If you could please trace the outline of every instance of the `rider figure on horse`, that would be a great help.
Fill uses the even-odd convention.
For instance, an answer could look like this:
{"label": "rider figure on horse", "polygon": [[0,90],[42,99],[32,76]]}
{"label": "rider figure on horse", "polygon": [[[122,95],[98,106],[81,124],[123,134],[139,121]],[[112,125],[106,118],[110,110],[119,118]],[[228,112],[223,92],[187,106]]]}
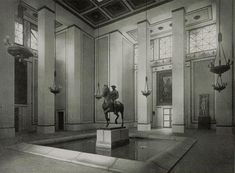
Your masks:
{"label": "rider figure on horse", "polygon": [[116,109],[117,101],[116,101],[119,97],[119,93],[116,89],[116,87],[117,86],[113,85],[111,86],[112,90],[110,93],[110,95],[112,102],[113,107],[113,111],[116,112]]}

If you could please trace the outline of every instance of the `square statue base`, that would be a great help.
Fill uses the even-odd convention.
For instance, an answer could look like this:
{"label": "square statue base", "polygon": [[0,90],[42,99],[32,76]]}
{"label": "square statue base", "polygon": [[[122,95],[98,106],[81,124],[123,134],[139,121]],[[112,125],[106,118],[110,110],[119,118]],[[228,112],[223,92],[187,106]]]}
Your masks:
{"label": "square statue base", "polygon": [[117,127],[113,128],[102,128],[97,130],[97,136],[96,143],[96,147],[101,148],[113,148],[124,145],[128,143],[129,143],[129,129],[128,129],[124,127]]}

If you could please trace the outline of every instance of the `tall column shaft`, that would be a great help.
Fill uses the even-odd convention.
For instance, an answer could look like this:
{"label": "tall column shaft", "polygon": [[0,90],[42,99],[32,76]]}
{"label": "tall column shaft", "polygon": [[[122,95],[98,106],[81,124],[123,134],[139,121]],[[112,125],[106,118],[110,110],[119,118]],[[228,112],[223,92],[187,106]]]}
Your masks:
{"label": "tall column shaft", "polygon": [[54,113],[55,109],[55,104],[54,95],[49,91],[49,87],[53,85],[54,78],[55,64],[55,35],[54,31],[55,27],[55,13],[51,10],[47,8],[41,8],[38,13],[38,31],[39,35],[38,46],[38,56],[39,54],[38,61],[38,124],[37,131],[40,133],[53,133],[55,130],[55,117]]}
{"label": "tall column shaft", "polygon": [[184,8],[180,8],[172,11],[172,16],[173,26],[172,30],[173,40],[172,47],[173,45],[172,72],[172,106],[173,110],[172,121],[172,132],[177,133],[184,133],[184,102],[184,78],[185,47],[185,12]]}
{"label": "tall column shaft", "polygon": [[0,138],[13,137],[14,137],[15,133],[14,120],[14,58],[10,55],[8,53],[3,41],[6,36],[10,36],[10,42],[14,42],[14,31],[15,25],[14,27],[15,17],[15,9],[16,0],[9,0],[1,3],[0,8],[0,15],[2,16],[0,22],[0,77],[1,78],[0,93]]}
{"label": "tall column shaft", "polygon": [[137,112],[138,116],[138,127],[137,125],[138,130],[142,131],[143,130],[151,130],[151,126],[150,122],[151,118],[151,96],[146,97],[142,95],[141,91],[145,89],[145,77],[147,76],[149,81],[147,82],[150,82],[151,78],[150,59],[150,34],[149,25],[148,21],[145,21],[138,23],[138,69],[137,86],[138,84],[137,91],[137,100],[138,108]]}
{"label": "tall column shaft", "polygon": [[81,61],[82,57],[81,50],[81,31],[76,27],[74,26],[69,28],[66,34],[66,66],[67,86],[66,90],[67,89],[66,93],[67,93],[66,99],[67,105],[67,113],[68,117],[67,122],[67,129],[72,131],[75,127],[75,126],[81,123],[81,77],[82,73],[81,66]]}

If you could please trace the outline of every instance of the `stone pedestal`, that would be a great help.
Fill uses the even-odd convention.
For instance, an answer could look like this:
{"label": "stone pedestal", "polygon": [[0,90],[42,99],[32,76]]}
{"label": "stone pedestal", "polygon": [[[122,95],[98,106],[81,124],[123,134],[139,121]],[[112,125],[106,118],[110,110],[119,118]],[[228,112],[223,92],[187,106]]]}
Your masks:
{"label": "stone pedestal", "polygon": [[99,129],[97,130],[97,134],[96,147],[101,148],[114,148],[128,143],[129,141],[129,129],[128,129],[124,127],[120,127],[118,128],[107,128]]}
{"label": "stone pedestal", "polygon": [[199,116],[198,119],[198,129],[210,129],[211,120],[209,116]]}

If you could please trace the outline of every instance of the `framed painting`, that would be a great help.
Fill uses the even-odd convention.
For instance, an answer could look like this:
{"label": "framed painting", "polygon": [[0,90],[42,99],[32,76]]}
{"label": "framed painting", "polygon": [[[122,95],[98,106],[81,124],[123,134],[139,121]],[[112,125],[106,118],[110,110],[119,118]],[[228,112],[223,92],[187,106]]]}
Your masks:
{"label": "framed painting", "polygon": [[171,70],[167,70],[165,71],[161,71],[157,73],[157,105],[172,105],[172,72]]}

